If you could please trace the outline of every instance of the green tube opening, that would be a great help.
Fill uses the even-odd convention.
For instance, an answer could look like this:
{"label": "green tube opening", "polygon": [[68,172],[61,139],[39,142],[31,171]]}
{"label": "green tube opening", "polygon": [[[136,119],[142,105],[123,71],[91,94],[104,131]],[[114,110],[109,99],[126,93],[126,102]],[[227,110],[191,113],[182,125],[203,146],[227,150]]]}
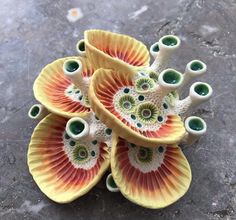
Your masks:
{"label": "green tube opening", "polygon": [[171,36],[167,36],[162,39],[162,43],[167,46],[174,46],[178,44],[176,43],[178,43],[176,38]]}
{"label": "green tube opening", "polygon": [[113,175],[109,175],[108,180],[108,184],[110,187],[115,189],[118,188],[112,176]]}
{"label": "green tube opening", "polygon": [[203,68],[203,67],[202,63],[201,63],[197,61],[193,62],[190,66],[191,70],[196,71],[202,70]]}
{"label": "green tube opening", "polygon": [[153,44],[152,48],[153,52],[159,52],[159,47],[158,43],[154,43],[156,44]]}
{"label": "green tube opening", "polygon": [[70,124],[69,128],[71,132],[75,135],[77,135],[83,132],[83,131],[85,127],[85,125],[80,121],[74,121]]}
{"label": "green tube opening", "polygon": [[78,49],[83,52],[84,50],[85,52],[85,43],[86,42],[82,41],[78,44]]}
{"label": "green tube opening", "polygon": [[171,84],[175,84],[179,83],[181,78],[180,74],[174,71],[171,70],[166,72],[163,74],[163,79],[165,83]]}
{"label": "green tube opening", "polygon": [[199,131],[203,130],[204,129],[204,125],[200,119],[194,118],[196,119],[191,119],[189,122],[189,126],[192,130]]}
{"label": "green tube opening", "polygon": [[203,84],[199,84],[195,86],[194,90],[197,94],[201,96],[205,96],[209,93],[209,89],[207,85]]}
{"label": "green tube opening", "polygon": [[79,67],[79,66],[78,62],[77,62],[73,60],[68,60],[70,61],[66,61],[65,67],[68,72],[72,72],[76,71]]}
{"label": "green tube opening", "polygon": [[32,117],[36,117],[39,113],[40,112],[40,108],[38,106],[34,106],[31,111],[30,114]]}

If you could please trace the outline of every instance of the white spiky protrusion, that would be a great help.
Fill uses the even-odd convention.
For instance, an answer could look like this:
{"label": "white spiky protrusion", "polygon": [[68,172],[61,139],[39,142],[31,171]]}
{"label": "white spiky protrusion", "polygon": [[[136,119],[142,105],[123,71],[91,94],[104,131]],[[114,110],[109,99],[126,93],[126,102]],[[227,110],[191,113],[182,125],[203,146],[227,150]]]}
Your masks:
{"label": "white spiky protrusion", "polygon": [[176,90],[181,85],[183,81],[183,77],[181,73],[173,69],[167,69],[163,71],[162,71],[159,76],[158,79],[158,85],[155,93],[159,96],[157,97],[161,100],[169,93]]}
{"label": "white spiky protrusion", "polygon": [[213,91],[210,85],[206,83],[200,82],[196,82],[190,87],[189,96],[182,100],[177,101],[176,106],[176,112],[177,114],[181,114],[185,113],[194,107],[195,107],[209,100],[212,95]]}
{"label": "white spiky protrusion", "polygon": [[88,77],[83,77],[82,75],[83,71],[83,67],[82,62],[78,59],[69,59],[65,61],[63,65],[63,69],[65,76],[71,80],[74,85],[80,89],[82,94],[85,96],[87,96],[89,86],[90,82],[90,78]]}
{"label": "white spiky protrusion", "polygon": [[113,178],[112,174],[111,173],[107,176],[106,181],[106,185],[107,189],[111,192],[119,192],[119,189],[116,185]]}
{"label": "white spiky protrusion", "polygon": [[162,71],[168,67],[169,61],[171,56],[179,47],[181,42],[179,38],[177,36],[171,35],[166,35],[159,39],[158,43],[152,45],[150,49],[153,56],[155,56],[155,59],[153,63],[150,68],[154,71],[158,73]]}
{"label": "white spiky protrusion", "polygon": [[76,140],[84,139],[85,140],[91,141],[96,140],[100,142],[106,143],[108,147],[111,147],[111,139],[112,135],[111,134],[112,130],[106,127],[106,125],[101,122],[95,115],[93,112],[89,112],[86,117],[82,119],[83,118],[78,117],[74,117],[69,120],[66,125],[66,131],[68,135],[72,138]]}
{"label": "white spiky protrusion", "polygon": [[89,126],[87,122],[83,119],[79,117],[74,117],[69,120],[68,121],[66,125],[66,131],[69,136],[75,140],[78,140],[83,138],[87,136],[88,136],[89,132]]}
{"label": "white spiky protrusion", "polygon": [[184,74],[183,75],[183,81],[182,85],[178,88],[178,92],[182,92],[181,91],[183,87],[188,85],[192,80],[194,78],[202,76],[207,70],[207,68],[206,64],[199,60],[193,60],[187,64],[185,70]]}
{"label": "white spiky protrusion", "polygon": [[205,134],[207,130],[207,126],[205,121],[201,118],[196,116],[191,116],[187,118],[186,117],[185,124],[186,134],[183,140],[184,143],[191,144],[195,142],[197,140],[204,134]]}
{"label": "white spiky protrusion", "polygon": [[157,57],[159,52],[159,43],[157,42],[153,44],[152,44],[149,51],[152,56],[154,59],[154,61]]}
{"label": "white spiky protrusion", "polygon": [[33,105],[32,105],[28,112],[28,116],[32,119],[40,120],[44,118],[45,116],[49,114],[49,111],[41,104],[35,104]]}
{"label": "white spiky protrusion", "polygon": [[76,45],[76,49],[79,55],[80,56],[81,56],[85,57],[86,55],[85,47],[85,43],[84,39],[82,39],[78,41]]}

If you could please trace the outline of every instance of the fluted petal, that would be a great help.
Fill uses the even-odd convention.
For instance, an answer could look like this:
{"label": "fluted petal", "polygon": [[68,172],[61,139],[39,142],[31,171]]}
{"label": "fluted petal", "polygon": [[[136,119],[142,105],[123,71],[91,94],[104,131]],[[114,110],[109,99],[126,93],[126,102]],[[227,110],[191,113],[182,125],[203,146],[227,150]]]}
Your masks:
{"label": "fluted petal", "polygon": [[121,138],[114,136],[111,157],[111,168],[113,177],[122,194],[128,199],[133,202],[144,207],[155,209],[163,208],[173,203],[183,196],[187,191],[191,182],[191,171],[187,160],[180,149],[177,145],[168,145],[158,146],[154,148],[147,148],[134,145]]}
{"label": "fluted petal", "polygon": [[[133,90],[134,84],[133,79],[136,73],[128,69],[125,71],[119,71],[99,69],[95,71],[90,85],[89,92],[90,101],[91,107],[97,116],[109,127],[110,127],[123,138],[133,143],[141,145],[148,145],[152,146],[158,143],[167,143],[169,144],[176,143],[182,139],[185,133],[185,129],[182,120],[178,115],[166,113],[165,121],[161,124],[156,121],[154,124],[148,125],[150,124],[145,125],[145,129],[138,127],[137,112],[136,110],[132,113],[128,112],[123,113],[119,108],[119,100],[115,97],[127,97],[128,94],[128,98],[132,99],[134,109],[143,102],[136,99],[138,94]],[[136,118],[135,120],[131,119],[133,113],[134,114]],[[129,90],[130,93],[126,93],[125,89]]]}
{"label": "fluted petal", "polygon": [[149,53],[145,45],[139,41],[129,36],[110,32],[101,30],[89,30],[85,32],[86,55],[87,55],[96,69],[100,68],[117,69],[122,69],[124,65],[132,68],[148,66],[150,58]]}
{"label": "fluted petal", "polygon": [[41,72],[35,81],[33,89],[34,91],[35,98],[40,102],[50,111],[65,117],[83,116],[90,112],[90,108],[83,105],[79,98],[80,98],[80,93],[77,94],[79,88],[75,88],[72,83],[69,79],[65,77],[63,70],[63,63],[68,59],[78,59],[82,62],[83,68],[83,73],[82,73],[84,77],[90,77],[93,73],[93,68],[87,58],[81,57],[68,57],[66,58],[62,58],[55,61],[47,65]]}
{"label": "fluted petal", "polygon": [[51,114],[40,122],[33,132],[29,146],[28,153],[28,163],[29,169],[35,181],[43,193],[48,197],[58,203],[67,203],[72,201],[88,192],[100,179],[109,166],[109,155],[106,143],[101,143],[93,144],[85,139],[77,141],[72,140],[66,133],[65,130],[67,119],[56,115]]}

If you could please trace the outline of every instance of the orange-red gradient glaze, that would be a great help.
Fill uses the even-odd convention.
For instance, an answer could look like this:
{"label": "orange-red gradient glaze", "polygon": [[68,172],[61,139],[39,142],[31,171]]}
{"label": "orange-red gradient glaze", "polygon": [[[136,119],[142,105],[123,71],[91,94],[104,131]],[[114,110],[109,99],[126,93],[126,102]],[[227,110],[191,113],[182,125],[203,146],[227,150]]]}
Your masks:
{"label": "orange-red gradient glaze", "polygon": [[114,58],[117,58],[133,66],[145,66],[148,64],[149,60],[149,55],[147,51],[145,46],[138,41],[132,38],[126,36],[104,31],[90,30],[92,31],[87,31],[87,39],[90,45],[94,47],[98,50]]}
{"label": "orange-red gradient glaze", "polygon": [[[158,202],[158,200],[166,201],[170,198],[175,198],[177,194],[182,194],[188,187],[191,180],[191,172],[188,164],[180,149],[175,146],[167,146],[164,154],[164,158],[162,163],[156,170],[152,170],[145,173],[140,170],[132,165],[128,155],[129,149],[127,145],[127,141],[123,139],[119,138],[113,160],[115,161],[112,165],[116,166],[117,172],[117,177],[122,184],[125,184],[125,192],[129,192],[129,197],[135,196],[140,197],[140,200],[144,195],[147,200],[151,199],[150,200]],[[140,165],[142,165],[143,166],[148,166],[144,163]]]}
{"label": "orange-red gradient glaze", "polygon": [[[64,74],[62,69],[60,70],[55,70],[55,73],[51,76],[51,80],[45,83],[45,92],[48,97],[48,99],[52,102],[54,106],[64,111],[73,113],[78,112],[89,112],[90,108],[84,106],[79,102],[81,101],[74,101],[70,98],[65,95],[65,91],[68,87],[68,86],[72,84],[70,80],[66,78]],[[88,76],[92,75],[92,71],[87,71],[89,72],[83,72],[83,76]]]}
{"label": "orange-red gradient glaze", "polygon": [[67,155],[64,150],[63,135],[67,120],[63,118],[58,116],[54,116],[54,123],[48,125],[46,130],[43,126],[42,130],[38,131],[37,136],[33,137],[34,142],[31,146],[30,163],[34,163],[33,157],[36,156],[35,160],[40,160],[40,165],[31,170],[32,173],[40,171],[41,174],[45,174],[44,182],[46,182],[52,186],[54,186],[54,190],[59,193],[64,193],[67,191],[73,191],[79,190],[90,183],[98,173],[102,163],[104,162],[106,155],[107,157],[106,144],[101,143],[100,148],[100,154],[98,158],[95,166],[88,170],[80,168],[76,168],[69,159]]}
{"label": "orange-red gradient glaze", "polygon": [[154,131],[148,130],[142,131],[136,127],[135,127],[120,115],[116,110],[113,104],[114,95],[122,88],[126,86],[128,87],[133,85],[132,81],[127,78],[125,78],[123,74],[115,74],[115,72],[113,72],[111,77],[110,77],[103,81],[103,84],[98,84],[96,88],[96,93],[97,97],[107,110],[108,110],[118,118],[122,122],[133,130],[142,135],[146,137],[155,138],[166,137],[176,130],[176,126],[172,126],[172,124],[176,123],[174,121],[179,119],[180,118],[176,115],[168,115],[167,118],[166,122],[162,124],[162,126],[158,129]]}

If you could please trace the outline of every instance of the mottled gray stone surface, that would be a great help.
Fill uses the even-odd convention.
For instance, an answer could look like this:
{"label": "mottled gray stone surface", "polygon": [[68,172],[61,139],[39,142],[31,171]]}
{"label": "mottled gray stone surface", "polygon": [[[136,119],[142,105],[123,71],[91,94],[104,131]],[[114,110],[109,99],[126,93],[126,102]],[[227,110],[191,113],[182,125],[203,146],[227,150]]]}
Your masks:
{"label": "mottled gray stone surface", "polygon": [[[178,219],[184,220],[221,219],[236,219],[236,89],[236,1],[198,0],[193,1],[185,0],[148,0],[144,1],[136,0],[118,0],[101,1],[81,0],[60,1],[44,0],[7,0],[1,1],[0,14],[0,84],[1,88],[0,101],[0,220],[39,219],[110,219],[159,219],[163,220]],[[201,79],[213,85],[214,95],[210,102],[200,107],[195,113],[203,117],[208,123],[208,133],[193,146],[184,148],[184,152],[192,167],[193,179],[191,186],[187,194],[180,200],[167,208],[160,210],[150,210],[142,208],[131,203],[120,194],[109,193],[104,187],[104,182],[87,194],[73,203],[65,205],[56,204],[45,197],[37,187],[28,171],[26,155],[30,136],[37,122],[27,119],[27,112],[30,106],[35,102],[32,91],[32,83],[43,66],[57,58],[75,54],[75,44],[83,35],[83,31],[91,28],[100,28],[131,35],[144,42],[149,46],[161,36],[171,33],[178,35],[182,41],[182,47],[173,61],[173,66],[182,72],[187,62],[194,58],[200,58],[208,64],[208,74]],[[68,9],[79,6],[83,13],[83,17],[74,23],[68,21],[66,17]]]}

